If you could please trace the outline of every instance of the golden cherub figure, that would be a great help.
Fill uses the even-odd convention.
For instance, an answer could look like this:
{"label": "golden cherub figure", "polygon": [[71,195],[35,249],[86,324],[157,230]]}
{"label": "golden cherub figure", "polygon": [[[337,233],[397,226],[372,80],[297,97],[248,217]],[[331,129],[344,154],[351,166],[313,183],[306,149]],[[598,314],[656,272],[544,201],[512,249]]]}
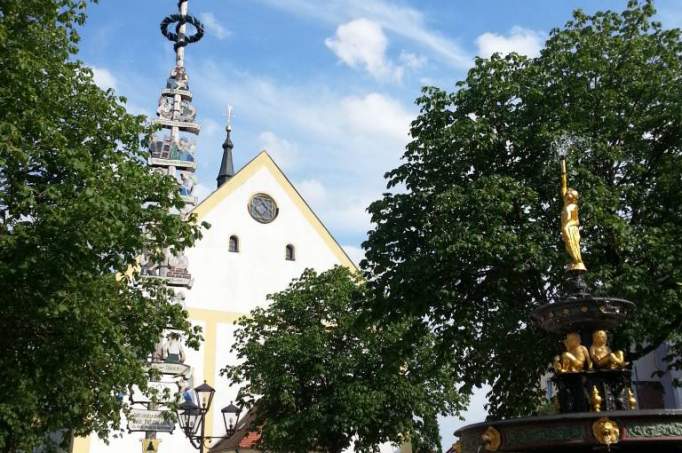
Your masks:
{"label": "golden cherub figure", "polygon": [[607,368],[614,369],[623,368],[627,363],[624,358],[624,351],[617,351],[613,352],[609,347],[607,343],[607,333],[603,330],[598,330],[593,333],[593,343],[590,349],[590,356],[596,368]]}
{"label": "golden cherub figure", "polygon": [[560,374],[562,373],[577,372],[587,369],[592,369],[593,365],[588,349],[581,343],[581,339],[578,333],[572,332],[567,334],[564,343],[566,351],[559,356],[555,357],[553,366],[556,372]]}
{"label": "golden cherub figure", "polygon": [[561,156],[561,193],[563,200],[563,206],[561,214],[561,231],[566,250],[572,260],[567,269],[572,270],[585,271],[586,268],[582,260],[580,245],[580,241],[578,200],[579,196],[576,190],[568,187],[568,181],[566,163],[566,157],[564,153]]}

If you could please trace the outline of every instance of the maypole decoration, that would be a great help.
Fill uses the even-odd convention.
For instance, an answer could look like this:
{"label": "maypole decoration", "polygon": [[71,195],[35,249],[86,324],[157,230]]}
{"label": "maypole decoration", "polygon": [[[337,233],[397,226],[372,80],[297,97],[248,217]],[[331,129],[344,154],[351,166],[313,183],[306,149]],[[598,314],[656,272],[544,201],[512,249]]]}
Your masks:
{"label": "maypole decoration", "polygon": [[[187,45],[198,42],[204,35],[204,27],[198,19],[188,14],[188,0],[180,0],[178,4],[179,14],[173,14],[165,18],[161,23],[161,33],[173,43],[177,61],[167,80],[166,87],[162,91],[158,103],[156,124],[160,125],[164,132],[158,134],[151,139],[149,164],[158,172],[175,177],[180,185],[180,193],[185,203],[181,215],[187,215],[198,201],[194,195],[196,162],[195,152],[196,144],[190,135],[199,135],[200,127],[195,121],[197,110],[191,103],[192,96],[189,86],[189,78],[184,65],[185,49]],[[163,279],[167,285],[180,288],[191,288],[192,280],[187,268],[187,258],[183,255],[176,255],[167,250],[161,263],[145,263],[142,274]],[[193,33],[188,34],[188,24],[194,28]],[[172,26],[175,28],[175,33],[168,29]]]}
{"label": "maypole decoration", "polygon": [[[180,194],[185,203],[178,215],[187,216],[198,201],[194,194],[196,165],[195,150],[196,146],[192,136],[200,133],[200,126],[195,122],[197,110],[191,103],[192,97],[189,86],[189,78],[184,65],[185,49],[189,44],[198,42],[204,35],[204,27],[198,19],[188,14],[188,0],[178,0],[179,13],[170,15],[161,22],[161,32],[169,40],[173,42],[176,55],[175,65],[159,98],[156,123],[162,129],[151,139],[149,164],[156,172],[173,177],[178,181]],[[156,398],[149,398],[134,390],[130,397],[133,407],[128,422],[129,431],[145,432],[144,446],[158,448],[158,442],[155,438],[157,432],[172,432],[176,425],[165,416],[170,405],[178,400],[178,395],[185,399],[193,398],[192,368],[184,364],[186,356],[179,333],[170,331],[161,339],[150,359],[149,367],[162,377],[159,381],[149,382],[149,386]],[[188,261],[185,255],[169,249],[164,251],[164,258],[160,261],[153,259],[151,253],[143,258],[141,273],[144,278],[160,279],[173,293],[176,303],[184,305],[185,291],[192,287],[192,278],[188,270]],[[188,33],[188,26],[193,27]]]}

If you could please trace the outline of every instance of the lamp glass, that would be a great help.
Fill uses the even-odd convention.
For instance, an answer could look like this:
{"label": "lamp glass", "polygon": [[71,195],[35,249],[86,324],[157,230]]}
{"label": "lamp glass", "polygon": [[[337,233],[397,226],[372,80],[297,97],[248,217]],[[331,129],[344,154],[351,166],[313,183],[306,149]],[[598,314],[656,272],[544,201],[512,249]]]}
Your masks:
{"label": "lamp glass", "polygon": [[232,435],[236,430],[237,424],[239,420],[239,416],[241,412],[240,408],[231,403],[222,409],[221,410],[226,432],[228,435]]}
{"label": "lamp glass", "polygon": [[211,403],[216,389],[213,388],[205,382],[194,389],[197,396],[198,404],[199,409],[206,414],[210,408]]}
{"label": "lamp glass", "polygon": [[178,420],[181,428],[188,437],[194,436],[197,432],[200,426],[201,422],[202,411],[197,405],[190,401],[185,401],[178,407]]}

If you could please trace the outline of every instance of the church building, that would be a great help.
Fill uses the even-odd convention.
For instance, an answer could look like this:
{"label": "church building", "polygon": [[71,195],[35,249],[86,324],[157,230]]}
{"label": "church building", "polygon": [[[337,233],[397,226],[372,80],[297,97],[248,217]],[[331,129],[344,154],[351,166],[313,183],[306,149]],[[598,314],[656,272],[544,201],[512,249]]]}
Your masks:
{"label": "church building", "polygon": [[[220,409],[235,399],[237,388],[230,388],[225,378],[219,375],[220,369],[235,360],[230,351],[236,320],[257,306],[265,304],[267,295],[284,289],[308,267],[322,271],[337,265],[354,267],[353,263],[266,151],[262,151],[203,201],[193,211],[200,221],[207,221],[211,226],[193,247],[185,251],[193,282],[191,289],[186,290],[185,306],[193,323],[202,327],[204,340],[199,350],[185,349],[185,364],[191,366],[194,387],[206,380],[216,391],[206,423],[206,434],[213,436],[225,435]],[[111,437],[108,445],[94,435],[86,439],[77,439],[74,453],[112,453],[140,451],[144,433],[130,433],[118,438]],[[160,452],[190,452],[195,451],[178,426],[172,434],[158,433]]]}
{"label": "church building", "polygon": [[[161,25],[163,35],[175,42],[176,62],[159,102],[157,123],[170,133],[152,139],[149,164],[157,171],[176,177],[187,207],[177,215],[195,214],[197,221],[210,224],[199,241],[180,256],[169,256],[161,263],[142,262],[142,275],[148,278],[158,278],[175,291],[177,302],[183,304],[193,324],[202,327],[204,340],[198,351],[183,347],[170,336],[160,345],[151,362],[163,370],[175,367],[186,371],[156,384],[181,391],[206,382],[216,391],[206,420],[205,435],[220,437],[225,435],[221,409],[235,400],[238,388],[230,387],[219,371],[226,365],[236,363],[230,352],[235,330],[234,322],[256,307],[267,304],[267,295],[283,290],[308,267],[321,272],[337,265],[355,268],[355,265],[265,149],[257,154],[241,169],[234,171],[230,119],[227,126],[221,166],[217,170],[217,189],[199,203],[193,194],[196,163],[193,142],[186,134],[199,134],[199,125],[193,122],[197,111],[192,105],[187,73],[184,68],[184,51],[187,44],[198,41],[203,32],[203,25],[187,13],[187,0],[179,0],[180,14],[169,16]],[[107,443],[93,435],[74,440],[73,453],[109,453],[136,452],[153,443],[147,450],[178,453],[196,451],[178,425],[158,422],[158,429],[145,432],[145,421],[125,420],[120,433],[112,433]],[[154,414],[148,400],[136,399],[134,393],[126,396],[137,414]],[[166,29],[177,19],[179,33],[173,34]],[[185,35],[188,24],[195,27],[195,36]]]}

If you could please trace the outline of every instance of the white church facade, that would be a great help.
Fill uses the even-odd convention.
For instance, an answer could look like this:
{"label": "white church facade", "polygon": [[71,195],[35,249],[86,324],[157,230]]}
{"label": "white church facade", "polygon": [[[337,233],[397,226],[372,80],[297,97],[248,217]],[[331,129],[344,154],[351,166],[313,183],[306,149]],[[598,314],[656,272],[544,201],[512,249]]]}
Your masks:
{"label": "white church facade", "polygon": [[[207,222],[211,225],[196,244],[185,252],[193,280],[191,289],[186,290],[185,305],[192,323],[202,327],[204,340],[199,350],[185,349],[186,364],[192,367],[192,380],[194,385],[207,381],[216,391],[206,423],[206,435],[211,436],[225,435],[220,409],[235,399],[237,388],[231,388],[220,374],[221,367],[236,360],[230,353],[236,320],[254,308],[266,304],[267,295],[285,289],[291,280],[301,275],[305,267],[322,271],[338,265],[354,268],[354,264],[269,155],[264,150],[192,210],[199,222]],[[110,437],[108,445],[93,435],[75,441],[73,453],[141,452],[144,433],[134,432]],[[158,433],[159,451],[176,453],[196,451],[177,426],[174,433]],[[258,211],[254,203],[260,200],[274,203]]]}

